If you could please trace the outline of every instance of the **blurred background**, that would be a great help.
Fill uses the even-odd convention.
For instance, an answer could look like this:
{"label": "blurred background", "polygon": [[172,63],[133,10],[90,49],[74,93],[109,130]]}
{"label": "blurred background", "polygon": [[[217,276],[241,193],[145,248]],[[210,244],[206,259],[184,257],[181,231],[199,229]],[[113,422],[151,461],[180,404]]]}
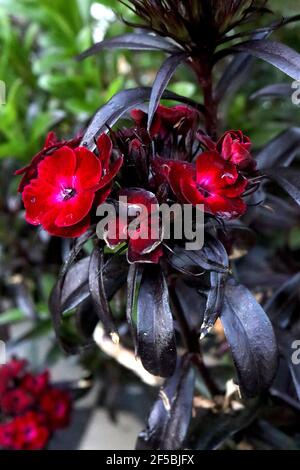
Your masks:
{"label": "blurred background", "polygon": [[[42,146],[48,131],[55,130],[59,137],[67,139],[83,129],[94,113],[120,89],[143,85],[151,85],[161,62],[160,52],[138,53],[107,51],[81,62],[75,60],[75,56],[93,43],[131,30],[120,19],[134,20],[133,14],[116,0],[97,1],[85,0],[0,0],[0,78],[5,84],[5,102],[0,107],[0,338],[6,342],[8,356],[16,354],[27,358],[35,369],[49,367],[54,381],[68,381],[80,391],[70,430],[59,432],[51,442],[50,448],[111,449],[131,449],[147,415],[151,401],[156,393],[155,388],[144,384],[133,374],[124,369],[95,346],[80,356],[65,357],[60,351],[55,340],[47,306],[48,297],[69,247],[69,241],[52,238],[25,223],[20,197],[17,193],[18,179],[13,176],[14,171],[27,163]],[[222,112],[227,128],[242,128],[258,148],[287,127],[299,122],[300,110],[287,99],[257,101],[250,98],[254,92],[267,84],[289,81],[286,77],[267,64],[256,61],[252,74],[235,96],[226,98]],[[201,102],[201,96],[190,70],[181,66],[169,88],[173,91]],[[300,47],[299,28],[297,24],[280,30],[274,35],[298,51]],[[270,6],[281,15],[299,14],[299,0],[271,0]],[[298,227],[289,238],[290,249],[300,248],[300,231]],[[71,320],[66,326],[70,335],[76,336],[74,325]],[[274,233],[274,244],[280,242]]]}

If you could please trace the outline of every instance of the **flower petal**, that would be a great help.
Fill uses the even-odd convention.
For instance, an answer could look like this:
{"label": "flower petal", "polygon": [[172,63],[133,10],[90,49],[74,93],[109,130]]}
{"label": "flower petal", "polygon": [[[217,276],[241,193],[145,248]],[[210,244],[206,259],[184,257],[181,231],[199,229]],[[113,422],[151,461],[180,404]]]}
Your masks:
{"label": "flower petal", "polygon": [[99,158],[101,162],[104,171],[106,172],[108,168],[109,164],[109,162],[112,152],[113,147],[112,142],[110,138],[107,134],[103,133],[104,134],[101,134],[97,140],[97,146],[99,153]]}
{"label": "flower petal", "polygon": [[76,157],[76,168],[74,173],[75,177],[75,188],[79,191],[86,190],[95,186],[100,180],[102,171],[101,164],[99,160],[94,153],[90,151],[85,147],[79,147],[74,150]]}
{"label": "flower petal", "polygon": [[33,179],[30,184],[26,186],[22,194],[23,201],[26,211],[26,221],[34,225],[39,225],[42,221],[45,214],[47,210],[52,209],[55,202],[56,193],[54,187],[45,182],[40,179]]}
{"label": "flower petal", "polygon": [[59,206],[59,211],[57,216],[55,220],[55,224],[59,227],[67,227],[78,223],[87,215],[91,208],[94,200],[94,193],[90,191],[83,192],[79,192],[74,196],[67,200],[62,201]]}
{"label": "flower petal", "polygon": [[38,165],[38,177],[43,180],[54,186],[60,187],[63,186],[67,187],[69,183],[71,177],[75,176],[76,162],[76,157],[74,152],[70,147],[64,146],[59,149],[55,151],[49,156],[45,157]]}
{"label": "flower petal", "polygon": [[87,231],[90,225],[90,218],[88,214],[87,216],[78,223],[74,225],[67,227],[58,227],[50,218],[43,223],[43,228],[49,233],[54,236],[62,237],[67,238],[74,238],[78,237]]}

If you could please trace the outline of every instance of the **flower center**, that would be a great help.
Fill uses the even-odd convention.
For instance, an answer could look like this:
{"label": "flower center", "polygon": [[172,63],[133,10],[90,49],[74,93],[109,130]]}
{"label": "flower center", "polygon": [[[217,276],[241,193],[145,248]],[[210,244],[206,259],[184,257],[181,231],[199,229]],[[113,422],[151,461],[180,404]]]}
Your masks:
{"label": "flower center", "polygon": [[76,190],[73,188],[63,188],[62,190],[62,194],[63,200],[68,200],[75,196],[76,194]]}

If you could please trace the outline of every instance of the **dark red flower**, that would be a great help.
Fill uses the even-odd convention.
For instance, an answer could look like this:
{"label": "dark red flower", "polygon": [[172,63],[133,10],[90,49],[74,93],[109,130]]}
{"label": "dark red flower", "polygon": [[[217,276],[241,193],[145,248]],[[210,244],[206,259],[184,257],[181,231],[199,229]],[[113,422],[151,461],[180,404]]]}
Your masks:
{"label": "dark red flower", "polygon": [[118,158],[114,163],[110,162],[112,148],[111,139],[104,134],[99,137],[97,142],[99,157],[84,147],[77,147],[73,149],[67,146],[60,147],[49,156],[44,157],[37,166],[37,177],[31,180],[29,184],[25,186],[22,196],[26,212],[26,220],[33,225],[40,225],[52,235],[67,237],[77,237],[86,231],[90,224],[90,213],[93,203],[99,204],[105,200],[110,191],[111,181],[121,166],[122,158]]}
{"label": "dark red flower", "polygon": [[[119,193],[119,196],[127,196],[127,203],[126,212],[132,207],[134,212],[140,219],[140,223],[136,226],[130,225],[135,217],[135,215],[127,220],[121,217],[117,218],[116,231],[114,238],[108,229],[105,236],[105,241],[110,248],[114,248],[124,241],[128,241],[128,251],[127,256],[129,263],[140,262],[158,263],[163,253],[161,245],[161,236],[159,224],[154,224],[151,216],[155,211],[158,215],[158,202],[155,196],[151,192],[138,188],[132,188],[129,190],[124,190]],[[144,208],[147,212],[145,213]]]}
{"label": "dark red flower", "polygon": [[[178,135],[185,135],[190,129],[194,129],[198,121],[199,117],[198,111],[185,105],[179,105],[171,107],[167,107],[162,105],[159,105],[156,112],[151,126],[150,133],[152,137],[156,137],[158,135],[162,138],[175,129]],[[137,109],[131,110],[131,115],[138,127],[147,127],[147,114],[141,110]]]}
{"label": "dark red flower", "polygon": [[246,211],[246,205],[241,197],[248,183],[246,179],[238,173],[236,166],[230,162],[226,161],[216,152],[212,151],[201,153],[197,158],[196,163],[196,167],[192,164],[183,162],[173,161],[164,161],[164,171],[165,171],[172,190],[182,203],[203,204],[206,212],[223,217],[228,219],[241,216]]}
{"label": "dark red flower", "polygon": [[0,446],[4,449],[13,449],[15,448],[16,438],[17,427],[15,421],[17,420],[14,420],[9,422],[0,424]]}
{"label": "dark red flower", "polygon": [[235,131],[231,130],[226,132],[218,141],[216,147],[217,150],[226,161],[229,161],[237,166],[238,168],[243,170],[250,167],[255,168],[256,163],[252,156],[250,152],[252,144],[249,137],[245,136],[242,131],[239,130]]}
{"label": "dark red flower", "polygon": [[38,164],[47,156],[52,154],[56,150],[64,146],[69,147],[73,149],[77,147],[80,143],[81,137],[79,136],[67,141],[59,141],[56,136],[54,132],[49,132],[46,138],[44,146],[41,151],[36,154],[33,158],[30,164],[20,169],[15,172],[16,175],[23,175],[18,189],[21,193],[26,185],[30,183],[31,179],[36,178],[38,174]]}
{"label": "dark red flower", "polygon": [[14,425],[16,429],[13,444],[13,448],[17,450],[39,450],[44,449],[49,440],[50,434],[45,422],[43,416],[38,413],[30,411],[22,416],[15,418]]}
{"label": "dark red flower", "polygon": [[48,387],[49,383],[49,373],[47,370],[37,375],[30,374],[32,373],[27,373],[23,378],[20,384],[20,388],[35,397],[39,397]]}
{"label": "dark red flower", "polygon": [[50,436],[50,434],[41,415],[35,412],[30,411],[22,416],[18,417],[7,423],[0,424],[0,446],[5,449],[20,450],[39,450],[45,448]]}
{"label": "dark red flower", "polygon": [[31,394],[26,391],[19,388],[20,389],[16,389],[10,390],[3,394],[0,401],[1,409],[2,413],[9,415],[16,415],[21,414],[28,410],[34,403],[34,398]]}
{"label": "dark red flower", "polygon": [[54,388],[49,388],[41,397],[39,406],[40,410],[45,416],[47,422],[49,426],[52,430],[65,427],[69,424],[70,419],[71,407],[71,399],[70,395],[67,391]]}
{"label": "dark red flower", "polygon": [[18,378],[23,374],[27,364],[27,362],[28,361],[15,358],[13,358],[6,364],[1,366],[0,369],[0,397],[7,389],[11,381]]}

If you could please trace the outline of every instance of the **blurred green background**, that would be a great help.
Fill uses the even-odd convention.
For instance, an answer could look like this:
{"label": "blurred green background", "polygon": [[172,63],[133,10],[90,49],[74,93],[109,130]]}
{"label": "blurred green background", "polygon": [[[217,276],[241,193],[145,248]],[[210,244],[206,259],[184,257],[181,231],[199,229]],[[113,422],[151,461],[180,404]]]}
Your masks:
{"label": "blurred green background", "polygon": [[[75,56],[96,41],[131,30],[120,21],[121,16],[131,19],[133,14],[116,0],[95,2],[91,0],[0,0],[0,79],[6,83],[6,105],[0,107],[0,158],[13,158],[27,162],[40,147],[48,130],[56,129],[61,136],[70,136],[84,126],[93,113],[119,89],[140,85],[151,85],[161,60],[160,53],[130,53],[122,51],[113,52],[107,51],[81,62],[75,62]],[[265,84],[288,80],[280,73],[259,61],[255,65],[253,78],[229,104],[227,127],[240,127],[249,133],[257,146],[263,143],[295,117],[295,108],[286,102],[252,102],[247,99],[251,93]],[[175,91],[197,99],[201,99],[190,71],[183,67],[178,72],[170,87]],[[300,38],[296,26],[290,26],[276,33],[277,37],[300,51]],[[298,0],[271,0],[270,5],[276,11],[284,15],[297,13]]]}

